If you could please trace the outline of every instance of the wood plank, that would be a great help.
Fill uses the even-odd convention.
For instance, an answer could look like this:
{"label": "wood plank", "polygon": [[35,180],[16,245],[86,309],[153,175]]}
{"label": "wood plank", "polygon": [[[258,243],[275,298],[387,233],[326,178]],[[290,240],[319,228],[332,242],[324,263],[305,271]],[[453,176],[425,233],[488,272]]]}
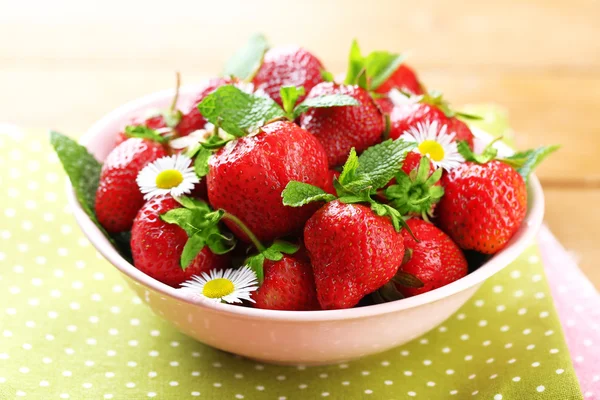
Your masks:
{"label": "wood plank", "polygon": [[93,9],[85,2],[70,0],[58,0],[51,2],[37,2],[33,8],[28,2],[13,2],[0,13],[0,63],[21,65],[22,60],[33,63],[51,62],[78,65],[101,65],[109,68],[114,65],[160,66],[170,68],[173,62],[197,66],[200,72],[212,71],[252,32],[263,30],[276,44],[300,43],[319,54],[333,71],[344,68],[350,39],[357,36],[368,50],[378,48],[409,51],[413,56],[413,62],[420,65],[452,67],[459,70],[466,65],[496,70],[500,68],[550,68],[556,70],[571,68],[587,70],[600,68],[600,5],[594,0],[551,0],[486,2],[466,0],[459,4],[437,0],[417,2],[389,0],[366,3],[358,0],[306,0],[292,10],[288,3],[265,0],[245,1],[173,1],[167,6],[162,2],[136,0],[130,1],[108,0]]}
{"label": "wood plank", "polygon": [[595,210],[595,206],[600,204],[600,189],[573,189],[569,190],[563,189],[545,188],[546,204],[546,220],[550,228],[566,249],[572,251],[578,260],[581,268],[598,289],[600,289],[600,268],[598,268],[598,260],[600,260],[600,214]]}
{"label": "wood plank", "polygon": [[[540,167],[539,176],[548,185],[579,185],[600,186],[600,170],[590,167],[596,158],[600,143],[600,124],[590,123],[600,108],[600,76],[567,76],[550,73],[504,72],[480,74],[476,70],[451,73],[437,69],[423,69],[421,75],[430,88],[442,89],[454,104],[493,102],[506,106],[514,129],[518,132],[517,141],[520,148],[528,148],[543,144],[562,144],[563,148]],[[195,65],[186,65],[174,60],[171,65],[162,69],[147,69],[137,66],[106,68],[102,66],[86,68],[54,65],[31,66],[27,68],[0,68],[0,87],[10,95],[0,97],[0,120],[43,129],[52,128],[75,134],[82,132],[96,120],[115,107],[135,98],[173,85],[173,70],[180,69],[185,83],[197,83],[203,79],[204,73],[199,73]]]}

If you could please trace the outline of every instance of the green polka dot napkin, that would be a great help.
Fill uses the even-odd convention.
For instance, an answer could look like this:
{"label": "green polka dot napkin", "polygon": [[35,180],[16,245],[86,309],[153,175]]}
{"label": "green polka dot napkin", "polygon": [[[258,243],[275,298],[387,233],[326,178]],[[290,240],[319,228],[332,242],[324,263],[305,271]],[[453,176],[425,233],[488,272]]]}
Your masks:
{"label": "green polka dot napkin", "polygon": [[580,399],[581,395],[550,295],[536,246],[532,246],[517,261],[485,283],[472,299],[443,325],[406,345],[372,357],[325,367],[286,367],[264,365],[213,349],[184,336],[168,323],[153,315],[125,285],[116,269],[99,256],[80,232],[67,205],[64,192],[65,175],[42,135],[32,136],[5,127],[0,134],[0,399],[142,399],[149,398],[174,399],[384,399]]}

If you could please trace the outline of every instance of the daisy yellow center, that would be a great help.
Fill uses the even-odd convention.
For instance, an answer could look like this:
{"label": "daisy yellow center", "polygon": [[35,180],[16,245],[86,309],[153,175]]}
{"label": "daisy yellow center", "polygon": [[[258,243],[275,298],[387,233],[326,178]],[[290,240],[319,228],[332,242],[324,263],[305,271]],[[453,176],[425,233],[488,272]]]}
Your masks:
{"label": "daisy yellow center", "polygon": [[443,160],[445,155],[444,148],[437,142],[433,140],[425,140],[418,146],[419,152],[424,155],[428,154],[430,158],[434,161],[438,162]]}
{"label": "daisy yellow center", "polygon": [[177,186],[183,182],[183,176],[181,172],[175,169],[169,169],[160,172],[156,177],[156,186],[161,189],[171,189]]}
{"label": "daisy yellow center", "polygon": [[205,296],[212,299],[219,298],[229,295],[233,293],[235,289],[233,284],[230,280],[223,278],[218,278],[210,281],[205,284],[202,293]]}

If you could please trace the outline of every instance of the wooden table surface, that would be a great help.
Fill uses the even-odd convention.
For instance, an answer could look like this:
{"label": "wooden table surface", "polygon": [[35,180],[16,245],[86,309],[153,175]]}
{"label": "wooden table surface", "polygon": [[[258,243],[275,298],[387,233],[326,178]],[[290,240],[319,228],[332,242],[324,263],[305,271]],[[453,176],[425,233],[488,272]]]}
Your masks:
{"label": "wooden table surface", "polygon": [[500,2],[468,0],[459,3],[430,0],[420,2],[406,1],[303,0],[295,3],[276,1],[123,1],[83,2],[72,0],[45,2],[0,0],[0,122],[13,122],[27,128],[54,129],[77,136],[109,110],[129,100],[173,85],[174,71],[181,71],[185,83],[196,83],[219,72],[224,61],[252,32],[263,31],[274,44],[298,43],[315,52],[331,71],[344,71],[350,40],[356,36],[365,50],[384,49],[404,52],[428,87],[442,90],[454,104],[493,102],[503,105],[508,111],[520,149],[542,144],[563,144],[562,149],[537,170],[546,193],[546,221],[565,246],[579,257],[582,268],[599,288],[600,272],[595,263],[600,257],[600,169],[594,164],[600,145],[600,2],[593,0],[507,0]]}

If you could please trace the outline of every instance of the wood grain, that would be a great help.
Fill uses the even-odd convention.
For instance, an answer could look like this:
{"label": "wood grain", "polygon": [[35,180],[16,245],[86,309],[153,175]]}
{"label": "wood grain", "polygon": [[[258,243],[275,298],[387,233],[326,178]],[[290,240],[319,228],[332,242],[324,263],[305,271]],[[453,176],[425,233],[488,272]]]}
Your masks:
{"label": "wood grain", "polygon": [[184,83],[193,84],[218,73],[227,57],[253,32],[262,31],[276,44],[299,43],[315,52],[330,71],[344,71],[350,39],[357,37],[365,50],[384,49],[404,52],[428,87],[442,90],[454,105],[487,102],[502,104],[509,114],[521,149],[542,144],[563,144],[562,149],[538,170],[547,194],[547,221],[566,246],[581,254],[583,268],[599,287],[600,275],[593,265],[599,255],[600,213],[594,206],[600,202],[600,169],[595,167],[600,145],[600,4],[597,0],[507,0],[500,2],[469,0],[458,3],[439,0],[411,1],[306,0],[296,4],[268,0],[172,1],[111,0],[84,2],[69,0],[42,2],[0,0],[0,120],[35,129],[53,128],[77,136],[104,114],[124,102],[154,91],[172,87],[174,71],[182,71]]}

